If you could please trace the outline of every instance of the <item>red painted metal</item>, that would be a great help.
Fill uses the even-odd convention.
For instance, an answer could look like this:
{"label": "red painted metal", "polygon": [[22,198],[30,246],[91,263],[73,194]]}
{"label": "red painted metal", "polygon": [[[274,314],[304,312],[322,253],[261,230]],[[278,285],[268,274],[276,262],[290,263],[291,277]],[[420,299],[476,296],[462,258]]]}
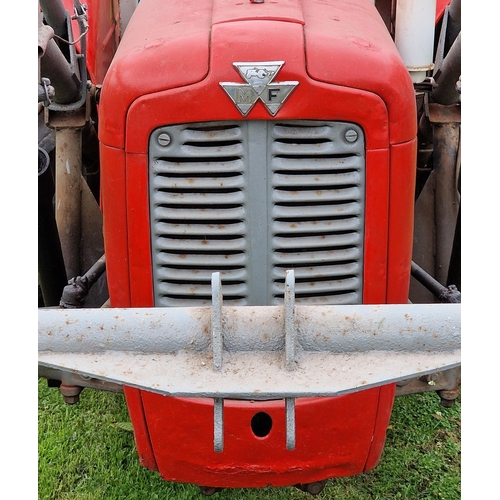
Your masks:
{"label": "red painted metal", "polygon": [[[112,307],[144,307],[153,305],[148,194],[148,142],[150,133],[158,126],[196,121],[272,119],[261,102],[244,119],[218,83],[242,80],[231,64],[236,61],[285,61],[278,80],[299,80],[299,84],[274,119],[296,119],[345,120],[357,123],[364,129],[366,142],[366,213],[363,303],[406,303],[408,295],[416,147],[416,116],[414,96],[410,78],[372,4],[364,0],[341,0],[332,3],[293,0],[255,4],[233,0],[186,0],[182,2],[147,1],[140,4],[105,79],[100,103],[100,124],[102,187],[108,282]],[[285,450],[285,418],[283,401],[261,402],[227,401],[224,414],[225,444],[223,453],[213,452],[213,402],[204,400],[166,397],[130,388],[125,388],[141,462],[156,470],[166,479],[218,487],[243,487],[294,484],[359,473],[374,467],[380,458],[394,397],[394,384],[335,398],[297,400],[297,448],[293,451]],[[259,410],[270,414],[274,426],[266,438],[258,438],[252,433],[250,420]],[[329,19],[339,29],[331,30],[325,20]]]}
{"label": "red painted metal", "polygon": [[[116,52],[118,45],[120,36],[119,27],[119,13],[117,10],[118,3],[113,0],[87,0],[81,3],[86,5],[89,31],[86,36],[86,54],[87,68],[90,80],[95,84],[102,84],[106,73]],[[74,0],[62,0],[64,5],[71,16],[73,16],[74,10]],[[73,19],[72,24],[73,32],[76,36],[79,32],[78,22]],[[80,50],[80,45],[78,42],[76,50]]]}
{"label": "red painted metal", "polygon": [[404,295],[409,293],[410,273],[412,254],[413,225],[415,182],[416,171],[415,162],[417,151],[417,138],[405,143],[391,146],[390,153],[391,159],[390,176],[388,260],[387,279],[387,303],[398,303]]}
{"label": "red painted metal", "polygon": [[[381,389],[375,388],[357,394],[332,398],[299,399],[296,403],[296,446],[294,451],[286,451],[285,408],[284,401],[249,402],[225,400],[224,419],[225,433],[223,453],[215,453],[213,447],[213,401],[163,397],[150,393],[143,393],[145,411],[156,461],[162,477],[169,480],[221,487],[239,487],[243,486],[262,487],[269,485],[281,486],[318,481],[328,477],[338,477],[358,474],[366,470],[367,460],[374,441],[383,441],[390,413],[384,412],[384,425],[377,428],[378,435],[374,436],[377,420],[382,413],[378,412]],[[251,422],[253,417],[260,412],[268,414],[272,420],[272,426],[268,435],[260,438],[253,433]],[[380,454],[382,449],[379,445],[376,453]]]}

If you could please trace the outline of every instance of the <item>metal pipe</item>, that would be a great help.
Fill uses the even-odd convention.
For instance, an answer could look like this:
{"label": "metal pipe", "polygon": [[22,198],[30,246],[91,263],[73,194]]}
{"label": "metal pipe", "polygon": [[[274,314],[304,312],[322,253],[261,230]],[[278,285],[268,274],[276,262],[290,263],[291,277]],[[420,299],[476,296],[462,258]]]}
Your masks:
{"label": "metal pipe", "polygon": [[459,153],[460,135],[460,123],[434,123],[434,163],[435,185],[434,217],[435,223],[435,269],[434,276],[438,282],[447,284],[450,264],[455,236],[456,225],[460,203],[460,196],[456,186],[457,178],[457,162]]}
{"label": "metal pipe", "polygon": [[82,140],[82,128],[63,127],[56,130],[56,145],[55,149],[56,159],[56,179],[55,202],[56,223],[59,231],[66,271],[68,278],[79,276],[81,272],[80,250],[81,244],[81,182],[82,160],[81,156]]}
{"label": "metal pipe", "polygon": [[39,0],[39,3],[46,21],[54,30],[57,36],[67,39],[67,26],[68,12],[63,4],[62,0]]}
{"label": "metal pipe", "polygon": [[45,53],[48,42],[52,39],[54,35],[54,31],[52,27],[45,25],[41,25],[38,30],[38,58],[42,57]]}
{"label": "metal pipe", "polygon": [[[43,24],[41,12],[40,12],[38,26],[39,30],[38,34],[39,80],[42,81],[42,78],[48,79],[55,91],[54,102],[61,104],[70,104],[78,101],[81,96],[81,83],[75,71],[69,61],[70,56],[66,57],[58,45],[53,38],[55,33],[65,39],[68,39],[68,27],[67,12],[60,0],[53,1],[49,0],[41,3],[46,3],[45,8],[53,22],[54,26],[48,26]],[[64,32],[61,36],[61,26],[64,21]],[[45,17],[47,18],[46,12],[44,12]]]}
{"label": "metal pipe", "polygon": [[81,95],[80,88],[80,83],[75,73],[54,40],[50,39],[47,43],[43,55],[40,59],[40,71],[41,77],[48,78],[55,90],[54,101],[60,104],[69,104],[78,101]]}
{"label": "metal pipe", "polygon": [[[206,352],[211,358],[211,307],[177,308],[171,308],[106,309],[39,309],[39,350],[55,352],[107,352],[113,350],[142,354],[173,353],[181,351]],[[343,353],[361,353],[384,350],[398,352],[422,349],[426,351],[446,351],[457,347],[460,333],[459,306],[450,304],[394,305],[296,306],[297,344],[298,358],[301,351]],[[224,307],[224,352],[285,352],[284,310],[281,306]]]}
{"label": "metal pipe", "polygon": [[461,0],[452,0],[449,6],[448,11],[448,20],[446,37],[445,52],[448,52],[453,43],[461,31]]}
{"label": "metal pipe", "polygon": [[459,102],[460,98],[460,93],[457,89],[457,83],[461,75],[461,33],[459,33],[449,51],[445,57],[440,68],[435,76],[436,86],[432,93],[432,97],[435,102],[444,105],[450,105]]}
{"label": "metal pipe", "polygon": [[456,288],[446,287],[441,284],[414,262],[411,263],[411,275],[427,288],[430,291],[442,302],[460,303],[460,297],[461,295]]}

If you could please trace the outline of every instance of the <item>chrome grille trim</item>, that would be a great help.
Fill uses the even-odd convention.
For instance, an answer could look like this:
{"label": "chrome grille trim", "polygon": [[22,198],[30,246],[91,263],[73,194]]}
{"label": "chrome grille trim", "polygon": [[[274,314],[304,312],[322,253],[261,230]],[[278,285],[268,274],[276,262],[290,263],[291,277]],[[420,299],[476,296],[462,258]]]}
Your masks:
{"label": "chrome grille trim", "polygon": [[[285,269],[295,269],[297,304],[356,304],[362,301],[365,160],[363,131],[359,126],[341,122],[313,122],[234,121],[165,126],[154,131],[150,139],[150,205],[155,306],[198,306],[211,304],[211,272],[221,272],[225,303],[231,305],[273,305],[283,303]],[[352,144],[345,139],[347,130],[356,130],[359,139]],[[158,140],[161,134],[168,134],[168,144],[162,146]]]}

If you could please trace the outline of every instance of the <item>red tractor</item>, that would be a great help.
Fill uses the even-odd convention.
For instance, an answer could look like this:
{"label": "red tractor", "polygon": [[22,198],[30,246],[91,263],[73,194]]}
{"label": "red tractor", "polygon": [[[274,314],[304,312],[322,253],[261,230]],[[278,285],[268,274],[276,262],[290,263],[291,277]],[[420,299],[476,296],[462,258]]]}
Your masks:
{"label": "red tractor", "polygon": [[409,0],[86,0],[39,0],[39,372],[73,404],[84,387],[125,392],[140,462],[167,480],[199,484],[206,495],[223,488],[299,485],[303,490],[318,494],[328,478],[359,474],[374,468],[380,459],[395,396],[436,390],[446,406],[458,397],[460,373],[460,0]]}

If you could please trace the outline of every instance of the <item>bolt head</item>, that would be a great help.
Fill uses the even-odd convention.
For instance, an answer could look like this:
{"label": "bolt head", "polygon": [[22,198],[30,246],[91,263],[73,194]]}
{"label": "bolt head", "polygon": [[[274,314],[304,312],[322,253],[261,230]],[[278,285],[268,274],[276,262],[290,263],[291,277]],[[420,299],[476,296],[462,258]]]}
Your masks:
{"label": "bolt head", "polygon": [[169,145],[171,141],[171,137],[166,133],[161,133],[158,137],[158,144],[163,147],[165,147]]}
{"label": "bolt head", "polygon": [[354,129],[350,129],[345,132],[345,138],[347,142],[354,143],[358,138],[358,133]]}
{"label": "bolt head", "polygon": [[71,405],[77,404],[79,402],[80,396],[78,395],[76,396],[63,396],[63,399],[66,404]]}

